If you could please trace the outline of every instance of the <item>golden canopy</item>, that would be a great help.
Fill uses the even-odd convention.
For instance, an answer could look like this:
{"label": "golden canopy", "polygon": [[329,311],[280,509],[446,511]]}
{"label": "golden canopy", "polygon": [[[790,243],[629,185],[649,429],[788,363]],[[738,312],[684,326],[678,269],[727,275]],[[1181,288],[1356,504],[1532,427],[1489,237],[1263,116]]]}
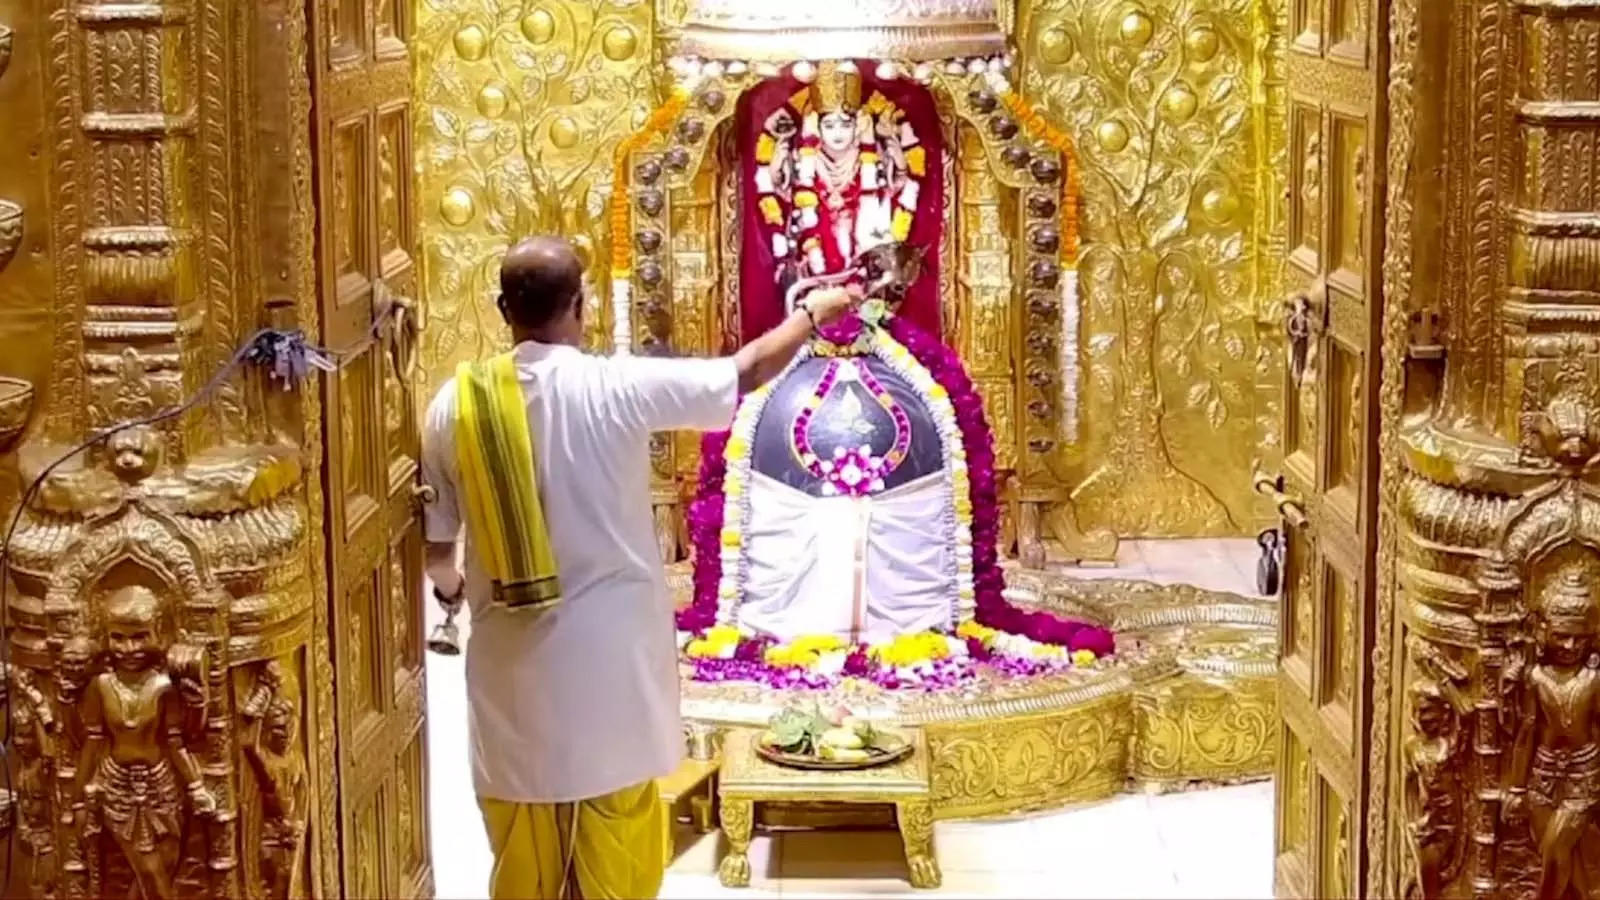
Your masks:
{"label": "golden canopy", "polygon": [[847,58],[891,59],[914,62],[1005,55],[1006,39],[998,18],[996,0],[810,0],[804,3],[786,3],[769,0],[689,0],[676,48],[677,55],[783,63],[804,59]]}

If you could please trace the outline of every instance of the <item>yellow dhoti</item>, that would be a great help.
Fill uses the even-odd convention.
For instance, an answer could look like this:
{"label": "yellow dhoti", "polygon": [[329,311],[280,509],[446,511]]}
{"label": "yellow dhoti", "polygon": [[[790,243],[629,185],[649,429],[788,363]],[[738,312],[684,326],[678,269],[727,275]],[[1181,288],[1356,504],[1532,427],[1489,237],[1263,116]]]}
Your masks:
{"label": "yellow dhoti", "polygon": [[665,873],[667,824],[656,783],[652,781],[595,798],[574,803],[552,804],[517,803],[480,797],[479,801],[494,858],[489,893],[494,900],[517,898],[605,900],[638,900],[657,897]]}

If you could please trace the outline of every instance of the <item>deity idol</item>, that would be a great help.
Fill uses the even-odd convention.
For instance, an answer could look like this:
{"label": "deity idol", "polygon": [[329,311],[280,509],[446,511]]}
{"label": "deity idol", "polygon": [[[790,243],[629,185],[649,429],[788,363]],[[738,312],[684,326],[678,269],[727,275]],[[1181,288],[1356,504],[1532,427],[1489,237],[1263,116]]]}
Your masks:
{"label": "deity idol", "polygon": [[1102,631],[1010,607],[1001,596],[992,441],[980,400],[955,353],[896,313],[913,289],[923,256],[938,238],[917,243],[917,219],[938,223],[940,199],[920,187],[937,177],[938,142],[926,147],[906,111],[876,89],[863,99],[863,78],[853,65],[824,63],[810,83],[762,120],[748,186],[776,267],[775,282],[786,289],[800,280],[856,283],[869,291],[858,313],[823,331],[776,380],[742,398],[729,434],[706,439],[700,494],[690,514],[695,545],[695,603],[680,615],[680,629],[696,633],[716,624],[769,644],[802,637],[831,640],[837,646],[882,645],[904,635],[942,634],[954,641],[958,627],[976,622],[1076,649],[1110,652],[1110,636]]}
{"label": "deity idol", "polygon": [[1600,799],[1600,673],[1593,658],[1596,617],[1593,589],[1584,570],[1573,567],[1563,571],[1542,599],[1539,661],[1525,670],[1523,689],[1522,721],[1511,756],[1503,814],[1509,821],[1528,817],[1540,858],[1539,897],[1593,896],[1596,886],[1590,882],[1595,850],[1584,837],[1593,826]]}
{"label": "deity idol", "polygon": [[212,815],[217,804],[186,744],[185,726],[192,717],[190,688],[176,683],[161,657],[157,631],[161,601],[145,587],[127,587],[112,593],[106,601],[107,642],[112,668],[93,677],[83,697],[82,721],[86,738],[77,769],[76,794],[82,797],[95,824],[109,832],[131,867],[143,897],[153,900],[175,896],[174,880],[179,856],[184,795],[195,815]]}

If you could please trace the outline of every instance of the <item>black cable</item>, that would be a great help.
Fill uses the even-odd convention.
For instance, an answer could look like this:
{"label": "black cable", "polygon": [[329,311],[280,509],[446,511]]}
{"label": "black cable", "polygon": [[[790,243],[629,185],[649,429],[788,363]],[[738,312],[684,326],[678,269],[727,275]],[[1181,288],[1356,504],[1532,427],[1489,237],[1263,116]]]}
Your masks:
{"label": "black cable", "polygon": [[157,425],[175,418],[196,407],[249,361],[269,368],[272,377],[284,378],[286,390],[297,379],[309,377],[309,368],[328,368],[313,361],[318,358],[339,360],[367,349],[377,338],[383,327],[404,309],[399,304],[390,304],[371,324],[364,334],[345,348],[331,349],[306,343],[303,331],[266,328],[256,331],[208,381],[183,401],[167,409],[105,428],[55,458],[32,479],[20,495],[0,548],[0,688],[4,695],[5,740],[0,743],[0,768],[4,774],[4,788],[12,803],[13,824],[7,834],[4,876],[0,878],[0,885],[9,885],[13,870],[15,845],[20,829],[20,798],[15,794],[10,761],[10,745],[15,729],[11,675],[8,599],[10,556],[14,536],[25,510],[52,473],[75,456],[129,430]]}

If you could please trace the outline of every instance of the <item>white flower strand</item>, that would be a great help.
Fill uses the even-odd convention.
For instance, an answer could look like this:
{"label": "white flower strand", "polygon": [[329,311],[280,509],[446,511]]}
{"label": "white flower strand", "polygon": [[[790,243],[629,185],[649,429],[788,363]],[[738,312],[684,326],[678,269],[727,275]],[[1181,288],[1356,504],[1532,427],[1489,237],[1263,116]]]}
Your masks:
{"label": "white flower strand", "polygon": [[1079,352],[1081,311],[1079,305],[1078,273],[1076,267],[1067,267],[1063,273],[1061,296],[1062,331],[1060,353],[1060,363],[1062,374],[1062,415],[1066,441],[1070,444],[1076,444],[1079,438],[1079,401],[1080,363]]}
{"label": "white flower strand", "polygon": [[631,283],[628,276],[613,276],[611,283],[611,300],[613,316],[612,341],[614,356],[630,356],[632,337],[631,302]]}

